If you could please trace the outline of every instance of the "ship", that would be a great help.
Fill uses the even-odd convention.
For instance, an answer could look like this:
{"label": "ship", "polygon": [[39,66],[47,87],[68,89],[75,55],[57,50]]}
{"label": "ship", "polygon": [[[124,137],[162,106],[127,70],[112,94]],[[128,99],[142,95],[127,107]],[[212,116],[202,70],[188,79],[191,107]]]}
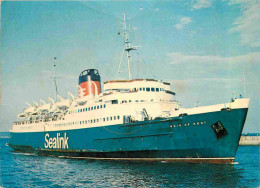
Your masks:
{"label": "ship", "polygon": [[[153,79],[132,79],[130,67],[130,52],[138,49],[130,41],[128,35],[125,16],[124,17],[123,33],[117,33],[124,37],[124,53],[127,57],[128,75],[129,79],[123,80],[116,80],[104,81],[103,92],[101,88],[101,76],[97,69],[88,69],[81,72],[78,79],[78,96],[76,97],[69,93],[66,99],[56,93],[56,99],[48,98],[48,102],[40,99],[40,103],[34,102],[27,107],[23,112],[17,115],[17,120],[13,123],[10,133],[9,146],[16,152],[36,153],[41,155],[76,158],[107,160],[157,161],[170,162],[209,163],[234,163],[240,137],[246,119],[250,98],[235,98],[225,103],[206,106],[198,106],[191,108],[184,108],[175,98],[175,92],[171,90],[171,83]],[[54,76],[54,81],[57,92],[56,76]],[[118,67],[118,74],[122,61],[122,57]]]}
{"label": "ship", "polygon": [[259,133],[243,133],[240,138],[240,140],[239,145],[242,146],[260,146],[260,137]]}

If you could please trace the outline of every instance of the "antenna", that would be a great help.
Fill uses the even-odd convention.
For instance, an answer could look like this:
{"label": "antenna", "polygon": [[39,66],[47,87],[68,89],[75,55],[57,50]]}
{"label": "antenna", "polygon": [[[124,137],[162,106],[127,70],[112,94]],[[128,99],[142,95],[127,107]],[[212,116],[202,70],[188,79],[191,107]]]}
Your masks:
{"label": "antenna", "polygon": [[[137,50],[137,46],[132,46],[131,43],[128,38],[127,30],[130,30],[130,26],[129,24],[129,29],[127,29],[126,25],[126,21],[125,14],[123,14],[124,20],[123,27],[125,40],[124,43],[125,45],[123,53],[122,52],[122,57],[121,57],[117,73],[116,77],[116,79],[120,70],[121,63],[123,58],[124,53],[125,51],[127,56],[128,70],[129,80],[131,80],[131,76],[130,61],[130,51],[135,50]],[[120,32],[117,33],[120,35]]]}
{"label": "antenna", "polygon": [[57,79],[56,74],[56,69],[55,71],[56,65],[55,60],[58,58],[54,57],[53,65],[54,69],[54,78],[53,76],[55,87],[56,93],[55,97],[55,101],[57,101],[58,89],[57,88],[56,77]]}

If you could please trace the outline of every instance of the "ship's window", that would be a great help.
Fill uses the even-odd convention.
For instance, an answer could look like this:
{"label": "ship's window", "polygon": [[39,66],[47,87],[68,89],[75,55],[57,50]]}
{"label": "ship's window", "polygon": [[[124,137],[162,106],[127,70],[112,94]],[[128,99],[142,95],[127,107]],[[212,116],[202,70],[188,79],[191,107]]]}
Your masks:
{"label": "ship's window", "polygon": [[106,104],[104,104],[104,108],[106,108]]}
{"label": "ship's window", "polygon": [[145,91],[145,88],[143,86],[143,91]]}
{"label": "ship's window", "polygon": [[156,88],[156,92],[159,92],[159,88]]}
{"label": "ship's window", "polygon": [[200,123],[203,124],[203,122]]}
{"label": "ship's window", "polygon": [[193,123],[193,125],[196,125],[196,123]]}
{"label": "ship's window", "polygon": [[82,108],[80,111],[82,112]]}
{"label": "ship's window", "polygon": [[139,102],[139,100],[134,101],[137,102]]}
{"label": "ship's window", "polygon": [[85,107],[83,110],[84,113],[85,109]]}
{"label": "ship's window", "polygon": [[91,110],[93,110],[93,107],[91,107]]}
{"label": "ship's window", "polygon": [[78,111],[79,112],[80,112],[79,108]]}
{"label": "ship's window", "polygon": [[103,118],[103,121],[105,121],[105,118]]}
{"label": "ship's window", "polygon": [[84,110],[87,111],[87,108]]}
{"label": "ship's window", "polygon": [[112,120],[112,117],[110,117],[110,120]]}
{"label": "ship's window", "polygon": [[142,91],[142,88],[138,89],[141,91]]}
{"label": "ship's window", "polygon": [[88,120],[88,123],[90,123],[90,120]]}
{"label": "ship's window", "polygon": [[100,105],[101,110],[102,109],[102,105]]}
{"label": "ship's window", "polygon": [[151,88],[151,91],[154,92],[155,90],[155,88]]}
{"label": "ship's window", "polygon": [[87,124],[87,120],[85,120],[85,124]]}
{"label": "ship's window", "polygon": [[146,91],[150,92],[150,88],[146,88]]}
{"label": "ship's window", "polygon": [[162,88],[162,91],[164,91],[164,88]]}
{"label": "ship's window", "polygon": [[109,117],[107,117],[107,121],[109,121]]}
{"label": "ship's window", "polygon": [[88,107],[88,111],[90,111],[90,107]]}
{"label": "ship's window", "polygon": [[162,91],[162,88],[160,88],[160,91]]}
{"label": "ship's window", "polygon": [[99,122],[99,119],[97,119],[97,122]]}
{"label": "ship's window", "polygon": [[114,116],[114,120],[116,120],[116,116]]}
{"label": "ship's window", "polygon": [[118,100],[112,100],[112,104],[118,104]]}
{"label": "ship's window", "polygon": [[96,110],[96,106],[94,106],[94,110]]}
{"label": "ship's window", "polygon": [[70,110],[69,113],[70,115]]}
{"label": "ship's window", "polygon": [[117,119],[120,119],[120,116],[117,116]]}
{"label": "ship's window", "polygon": [[127,101],[125,100],[123,100],[122,103],[127,103]]}
{"label": "ship's window", "polygon": [[97,106],[97,109],[99,109],[99,106]]}
{"label": "ship's window", "polygon": [[129,103],[133,101],[131,100],[129,100]]}
{"label": "ship's window", "polygon": [[199,122],[197,122],[197,125],[199,125]]}
{"label": "ship's window", "polygon": [[140,102],[145,102],[145,100],[140,100]]}
{"label": "ship's window", "polygon": [[91,119],[91,124],[93,122]]}

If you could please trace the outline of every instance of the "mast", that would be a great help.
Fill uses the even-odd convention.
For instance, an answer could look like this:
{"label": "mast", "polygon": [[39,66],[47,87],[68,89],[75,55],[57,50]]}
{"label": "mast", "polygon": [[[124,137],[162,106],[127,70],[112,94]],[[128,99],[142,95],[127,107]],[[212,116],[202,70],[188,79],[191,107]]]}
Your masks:
{"label": "mast", "polygon": [[[125,14],[123,14],[124,20],[123,26],[124,34],[124,39],[125,37],[124,44],[124,48],[121,59],[119,65],[116,77],[116,79],[120,70],[120,68],[124,54],[125,51],[127,56],[128,72],[129,80],[131,80],[131,76],[130,59],[130,51],[135,50],[137,50],[137,46],[132,46],[130,41],[129,40],[128,36],[127,31],[130,30],[130,25],[128,30],[126,26],[126,21]],[[120,35],[120,31],[118,34]]]}
{"label": "mast", "polygon": [[56,103],[57,102],[57,98],[58,92],[56,80],[57,76],[56,78],[56,72],[55,67],[56,69],[56,62],[55,64],[56,57],[54,57],[53,65],[54,69],[54,77],[53,78],[56,92],[55,99]]}

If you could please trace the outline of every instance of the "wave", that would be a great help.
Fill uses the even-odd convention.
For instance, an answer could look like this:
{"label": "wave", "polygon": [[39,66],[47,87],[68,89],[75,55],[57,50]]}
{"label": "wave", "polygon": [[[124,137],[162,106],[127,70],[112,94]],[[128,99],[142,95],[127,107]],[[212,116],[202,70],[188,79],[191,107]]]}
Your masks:
{"label": "wave", "polygon": [[10,138],[10,136],[0,136],[0,139],[4,138],[2,139],[6,138]]}

